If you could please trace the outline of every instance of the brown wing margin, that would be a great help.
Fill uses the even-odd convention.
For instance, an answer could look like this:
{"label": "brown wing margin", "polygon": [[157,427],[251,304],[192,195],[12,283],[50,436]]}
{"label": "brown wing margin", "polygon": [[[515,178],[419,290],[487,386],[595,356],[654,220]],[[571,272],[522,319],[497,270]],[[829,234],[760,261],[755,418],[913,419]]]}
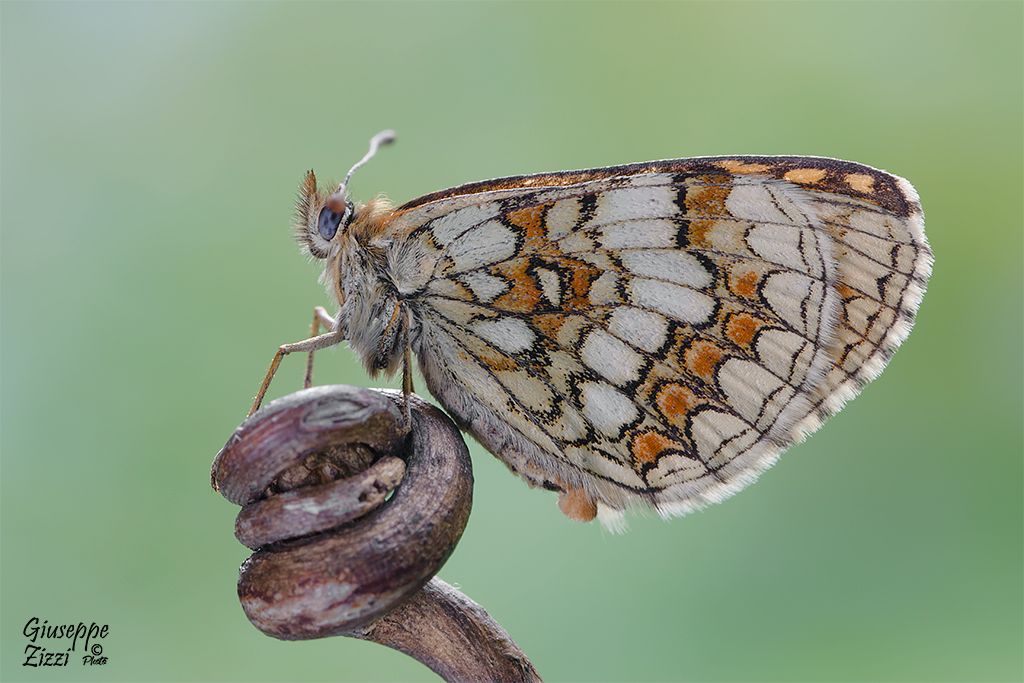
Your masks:
{"label": "brown wing margin", "polygon": [[757,175],[783,179],[811,190],[837,194],[871,202],[901,218],[906,218],[919,210],[911,204],[897,183],[897,178],[885,172],[862,164],[824,157],[802,156],[719,156],[653,161],[592,169],[513,176],[470,183],[424,195],[398,207],[397,213],[443,199],[491,191],[540,187],[558,187],[618,176],[658,173],[710,174],[723,172],[733,175]]}

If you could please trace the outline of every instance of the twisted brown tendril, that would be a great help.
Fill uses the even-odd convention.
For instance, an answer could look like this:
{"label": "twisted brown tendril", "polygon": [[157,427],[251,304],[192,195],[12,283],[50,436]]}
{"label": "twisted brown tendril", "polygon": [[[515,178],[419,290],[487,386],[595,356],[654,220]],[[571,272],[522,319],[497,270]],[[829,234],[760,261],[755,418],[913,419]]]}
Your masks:
{"label": "twisted brown tendril", "polygon": [[467,523],[472,503],[472,473],[468,451],[457,428],[443,412],[414,396],[409,397],[408,417],[401,394],[336,385],[306,389],[274,401],[244,421],[218,455],[212,469],[212,487],[242,508],[236,521],[236,538],[255,551],[242,565],[238,582],[239,599],[250,622],[267,634],[280,639],[308,639],[342,635],[373,641],[409,654],[449,681],[540,681],[535,669],[509,636],[485,611],[453,587],[434,577],[454,549]]}

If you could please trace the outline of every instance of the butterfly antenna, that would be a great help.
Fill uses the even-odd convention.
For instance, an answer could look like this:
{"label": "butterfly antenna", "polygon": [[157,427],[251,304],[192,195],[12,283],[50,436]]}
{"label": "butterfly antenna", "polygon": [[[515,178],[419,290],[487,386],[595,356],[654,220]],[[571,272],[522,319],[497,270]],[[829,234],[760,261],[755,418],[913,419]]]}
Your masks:
{"label": "butterfly antenna", "polygon": [[379,132],[371,138],[368,151],[348,172],[343,181],[338,187],[336,193],[340,194],[344,193],[348,183],[354,172],[376,155],[379,147],[392,143],[396,139],[396,135],[394,131],[389,129]]}

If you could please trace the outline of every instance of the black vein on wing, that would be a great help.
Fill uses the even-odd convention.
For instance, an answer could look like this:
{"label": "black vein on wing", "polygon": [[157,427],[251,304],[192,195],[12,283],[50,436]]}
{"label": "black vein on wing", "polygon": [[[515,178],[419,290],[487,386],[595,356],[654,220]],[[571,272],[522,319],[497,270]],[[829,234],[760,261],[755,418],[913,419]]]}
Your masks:
{"label": "black vein on wing", "polygon": [[[792,442],[781,443],[769,434],[775,423],[763,429],[755,424],[760,420],[771,401],[771,396],[762,401],[758,416],[753,423],[729,407],[719,389],[717,382],[710,384],[702,382],[695,384],[691,375],[683,368],[654,357],[637,348],[638,353],[649,362],[647,373],[655,363],[668,377],[659,377],[655,383],[662,380],[679,381],[690,388],[704,403],[697,412],[709,410],[731,415],[745,425],[745,429],[731,437],[723,433],[710,422],[705,423],[705,428],[709,429],[719,437],[720,443],[715,452],[717,454],[731,442],[751,432],[759,436],[759,441],[766,439],[778,446],[788,445]],[[747,451],[739,452],[722,465],[712,466],[699,454],[693,436],[689,431],[693,421],[688,422],[686,429],[681,429],[665,421],[664,417],[651,408],[648,401],[637,401],[632,402],[664,433],[670,436],[683,446],[689,446],[690,452],[679,452],[682,456],[702,464],[708,473],[690,481],[696,481],[710,475],[723,482],[717,471]],[[488,347],[504,356],[508,357],[531,376],[545,383],[555,396],[562,394],[534,370],[533,364],[522,365],[515,357],[498,350],[491,344],[449,317],[444,312],[432,306],[441,315],[447,319],[461,331],[474,336]],[[614,384],[582,362],[577,348],[558,343],[557,348],[570,353],[589,379],[614,386]],[[790,359],[790,378],[783,378],[769,369],[764,368],[782,383],[779,389],[790,387],[795,395],[807,395],[808,391],[803,388],[809,382],[807,377],[798,387],[792,384],[791,379],[799,349]],[[528,314],[476,304],[472,304],[499,316],[518,317],[528,324],[539,340],[550,341],[530,324],[530,319],[534,314]],[[628,340],[622,339],[608,330],[603,321],[587,315],[586,311],[602,307],[595,307],[591,309],[582,309],[568,314],[561,310],[552,312],[564,315],[580,315],[596,326],[625,343],[629,344]],[[631,454],[628,450],[628,444],[623,443],[625,427],[616,440],[607,442],[620,446],[617,450],[626,449],[625,462],[631,463]],[[812,357],[828,351],[801,336],[812,349]],[[590,426],[591,431],[595,434],[599,433],[587,419],[578,401],[574,401],[574,406]],[[557,442],[564,443],[561,439],[555,437],[545,429],[537,425],[544,433]],[[652,486],[652,490],[662,490],[668,487]],[[580,336],[583,340],[587,332],[583,331]],[[714,393],[710,394],[704,389],[712,389]],[[573,442],[573,445],[591,445]],[[648,378],[640,377],[641,383]],[[499,379],[495,378],[501,385],[505,386]],[[730,343],[730,347],[736,347]]]}

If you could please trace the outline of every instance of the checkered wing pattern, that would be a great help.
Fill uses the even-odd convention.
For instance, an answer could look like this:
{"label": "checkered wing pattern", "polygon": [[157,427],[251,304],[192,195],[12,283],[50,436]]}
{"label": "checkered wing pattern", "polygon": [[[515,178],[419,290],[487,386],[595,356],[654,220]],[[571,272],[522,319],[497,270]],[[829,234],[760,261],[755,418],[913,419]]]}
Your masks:
{"label": "checkered wing pattern", "polygon": [[681,160],[489,181],[429,195],[399,208],[389,228],[400,259],[412,254],[430,270],[400,269],[411,281],[398,283],[415,321],[414,347],[430,391],[482,444],[532,484],[563,491],[580,490],[597,503],[602,520],[615,527],[625,507],[644,502],[666,515],[679,515],[724,498],[753,481],[786,448],[817,427],[880,372],[909,331],[930,271],[931,259],[916,193],[905,180],[859,164],[807,157],[732,157]]}

